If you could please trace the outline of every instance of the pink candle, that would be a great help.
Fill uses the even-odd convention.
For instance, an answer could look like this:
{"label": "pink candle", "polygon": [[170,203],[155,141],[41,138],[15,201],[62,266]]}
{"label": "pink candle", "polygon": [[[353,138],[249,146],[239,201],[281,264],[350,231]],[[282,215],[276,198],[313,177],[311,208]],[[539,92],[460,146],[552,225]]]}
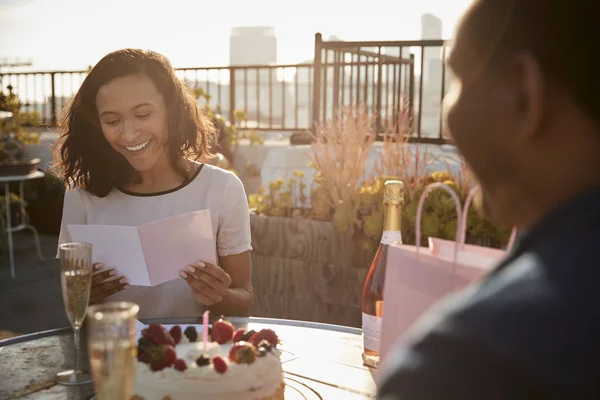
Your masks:
{"label": "pink candle", "polygon": [[206,350],[208,345],[208,334],[209,316],[209,312],[208,310],[204,312],[203,317],[203,346],[204,350]]}

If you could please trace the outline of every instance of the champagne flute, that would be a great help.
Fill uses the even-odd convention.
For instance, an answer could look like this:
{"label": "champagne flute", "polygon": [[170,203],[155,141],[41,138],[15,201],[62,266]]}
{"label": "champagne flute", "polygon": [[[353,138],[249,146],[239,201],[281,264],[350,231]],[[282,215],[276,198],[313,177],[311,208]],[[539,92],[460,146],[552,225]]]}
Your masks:
{"label": "champagne flute", "polygon": [[74,369],[60,372],[56,375],[56,379],[57,383],[69,386],[73,386],[91,383],[91,378],[88,372],[83,372],[80,368],[80,330],[86,316],[91,288],[92,268],[92,245],[88,243],[66,243],[59,246],[62,292],[66,313],[73,329],[75,351],[76,355],[75,365]]}
{"label": "champagne flute", "polygon": [[135,382],[135,366],[137,353],[136,342],[136,319],[140,306],[130,302],[110,302],[91,306],[88,315],[88,350],[95,392],[97,400],[128,399],[132,398]]}

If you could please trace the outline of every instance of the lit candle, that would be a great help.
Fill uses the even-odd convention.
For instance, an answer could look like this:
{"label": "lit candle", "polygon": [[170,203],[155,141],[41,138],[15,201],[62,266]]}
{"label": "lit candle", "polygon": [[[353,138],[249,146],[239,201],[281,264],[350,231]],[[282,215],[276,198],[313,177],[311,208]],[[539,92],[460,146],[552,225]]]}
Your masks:
{"label": "lit candle", "polygon": [[209,312],[208,310],[204,312],[203,317],[203,346],[205,352],[208,347],[208,332],[209,316]]}

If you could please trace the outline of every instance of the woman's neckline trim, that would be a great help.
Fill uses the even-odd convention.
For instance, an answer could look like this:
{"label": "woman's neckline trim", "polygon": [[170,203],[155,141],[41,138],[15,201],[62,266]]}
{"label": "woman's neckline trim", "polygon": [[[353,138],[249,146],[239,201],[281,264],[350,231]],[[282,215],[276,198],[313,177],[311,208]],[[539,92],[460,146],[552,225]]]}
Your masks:
{"label": "woman's neckline trim", "polygon": [[141,197],[151,197],[164,195],[172,193],[184,188],[197,178],[203,168],[204,164],[200,164],[199,167],[190,178],[185,181],[180,185],[172,189],[167,190],[158,192],[146,193],[131,192],[125,189],[117,189],[122,193],[130,196]]}

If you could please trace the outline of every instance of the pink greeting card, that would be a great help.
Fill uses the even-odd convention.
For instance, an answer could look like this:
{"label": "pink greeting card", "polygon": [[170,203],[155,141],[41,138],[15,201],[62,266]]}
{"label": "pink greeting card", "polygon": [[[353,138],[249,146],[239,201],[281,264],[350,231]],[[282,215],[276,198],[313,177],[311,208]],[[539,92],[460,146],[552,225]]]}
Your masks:
{"label": "pink greeting card", "polygon": [[106,269],[116,268],[117,275],[125,276],[132,286],[155,286],[168,281],[179,278],[179,271],[188,265],[203,261],[217,265],[216,243],[214,238],[209,210],[202,210],[156,221],[138,227],[105,225],[67,225],[72,241],[92,243],[93,261],[104,263]]}

